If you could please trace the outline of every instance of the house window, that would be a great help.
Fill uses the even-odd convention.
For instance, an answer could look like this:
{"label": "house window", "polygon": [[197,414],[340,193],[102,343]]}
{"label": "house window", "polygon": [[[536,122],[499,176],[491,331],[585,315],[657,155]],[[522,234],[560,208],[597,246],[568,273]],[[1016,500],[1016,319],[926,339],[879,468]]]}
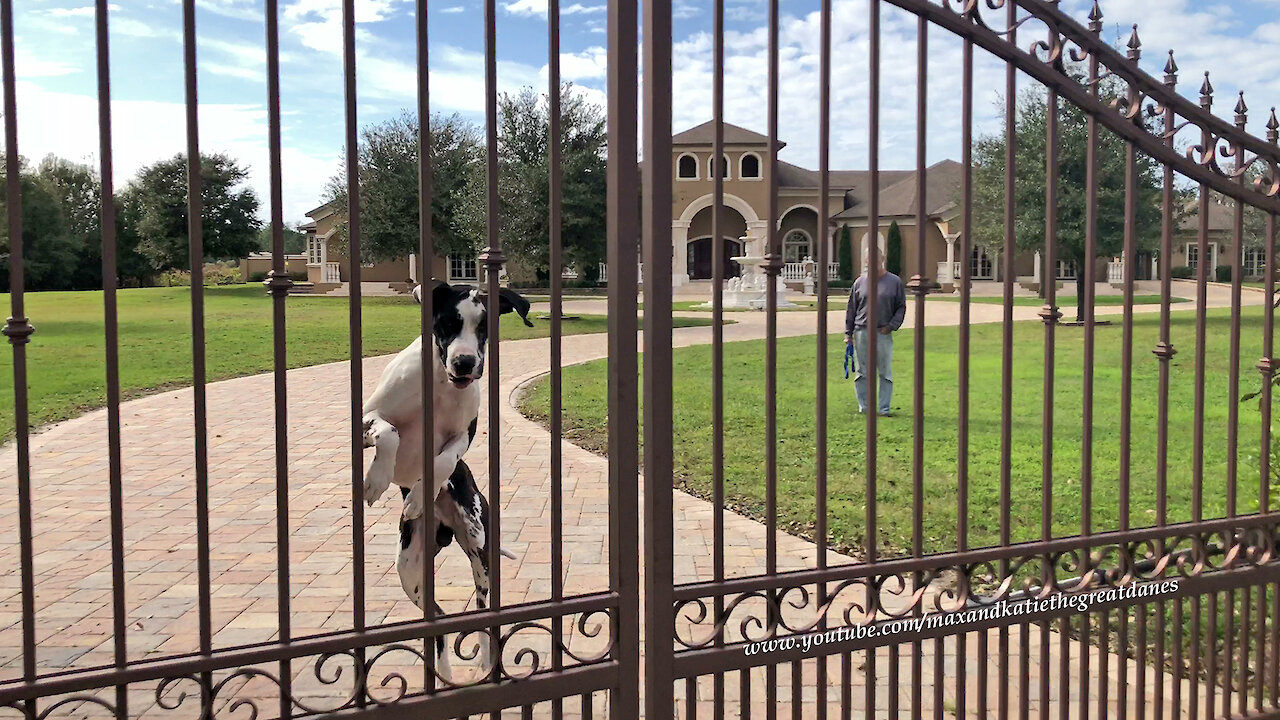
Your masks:
{"label": "house window", "polygon": [[478,276],[477,273],[477,262],[473,259],[462,258],[450,255],[448,258],[449,266],[449,278],[451,281],[456,280],[476,280]]}
{"label": "house window", "polygon": [[[721,157],[721,177],[728,180],[730,177],[729,163],[727,157]],[[708,180],[714,179],[714,161],[712,158],[708,158]]]}
{"label": "house window", "polygon": [[811,243],[809,235],[802,230],[795,229],[788,232],[784,239],[784,262],[789,263],[796,263],[803,262],[805,258],[811,256]]}
{"label": "house window", "polygon": [[740,172],[739,177],[745,179],[756,179],[760,178],[760,158],[753,153],[745,153],[741,158]]}
{"label": "house window", "polygon": [[989,279],[993,277],[993,263],[989,254],[982,247],[973,247],[970,258],[970,277],[976,279]]}
{"label": "house window", "polygon": [[1260,277],[1265,271],[1265,267],[1266,259],[1265,250],[1261,248],[1246,248],[1244,252],[1243,261],[1243,272],[1246,277]]}
{"label": "house window", "polygon": [[307,261],[308,265],[319,265],[323,263],[324,259],[323,246],[324,240],[314,235],[310,235],[307,240]]}
{"label": "house window", "polygon": [[[1186,254],[1187,266],[1194,270],[1198,269],[1199,257],[1199,247],[1197,243],[1188,243],[1186,246]],[[1209,243],[1208,271],[1211,275],[1217,266],[1218,254],[1217,243]]]}
{"label": "house window", "polygon": [[677,165],[677,175],[678,179],[690,180],[698,178],[698,167],[696,155],[686,154],[679,157]]}
{"label": "house window", "polygon": [[1074,261],[1065,261],[1059,260],[1057,263],[1057,279],[1076,279],[1076,265]]}

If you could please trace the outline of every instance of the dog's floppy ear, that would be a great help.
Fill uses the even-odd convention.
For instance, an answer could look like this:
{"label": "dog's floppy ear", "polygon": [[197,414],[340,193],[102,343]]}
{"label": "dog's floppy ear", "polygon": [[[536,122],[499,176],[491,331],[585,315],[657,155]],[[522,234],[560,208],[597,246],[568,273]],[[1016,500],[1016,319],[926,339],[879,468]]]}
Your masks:
{"label": "dog's floppy ear", "polygon": [[[433,287],[432,294],[432,308],[435,313],[448,304],[453,294],[453,287],[446,282],[440,281]],[[415,295],[421,303],[420,291],[421,293],[421,285],[415,289]]]}
{"label": "dog's floppy ear", "polygon": [[527,317],[531,306],[528,300],[515,291],[506,288],[502,288],[499,293],[499,302],[500,314],[506,314],[514,311],[519,315],[527,327],[534,327],[533,323]]}

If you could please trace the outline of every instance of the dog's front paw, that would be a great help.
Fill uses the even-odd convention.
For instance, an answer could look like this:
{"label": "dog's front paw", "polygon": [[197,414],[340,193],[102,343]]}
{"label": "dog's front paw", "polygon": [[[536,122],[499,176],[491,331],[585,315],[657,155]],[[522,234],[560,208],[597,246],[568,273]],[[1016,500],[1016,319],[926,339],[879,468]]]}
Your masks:
{"label": "dog's front paw", "polygon": [[404,500],[404,506],[402,512],[402,517],[406,520],[415,520],[421,517],[425,509],[424,494],[422,490],[422,483],[420,482],[414,485]]}
{"label": "dog's front paw", "polygon": [[364,494],[364,498],[367,504],[371,506],[383,495],[389,486],[389,479],[380,476],[372,470],[365,478],[363,486]]}

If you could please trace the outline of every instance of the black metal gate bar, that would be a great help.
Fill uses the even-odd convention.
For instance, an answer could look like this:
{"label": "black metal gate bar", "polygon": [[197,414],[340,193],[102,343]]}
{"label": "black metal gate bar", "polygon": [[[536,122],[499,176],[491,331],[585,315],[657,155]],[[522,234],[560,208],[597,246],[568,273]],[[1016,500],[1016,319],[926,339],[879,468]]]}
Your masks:
{"label": "black metal gate bar", "polygon": [[[272,267],[266,284],[272,297],[274,434],[276,483],[277,599],[278,640],[284,644],[292,641],[291,618],[288,428],[287,379],[287,334],[285,301],[292,285],[285,265],[283,203],[278,11],[278,0],[265,0],[265,32],[267,83],[270,220]],[[278,664],[279,718],[285,720],[292,716],[292,675],[290,658],[282,658]]]}
{"label": "black metal gate bar", "polygon": [[[1002,457],[1008,457],[1012,449],[1013,302],[1016,219],[1015,208],[1017,139],[1016,132],[1017,67],[1009,60],[1005,60],[1005,134],[1004,237],[1002,261],[1003,310],[1002,325],[1000,440]],[[1009,664],[1010,642],[1008,625],[1002,625],[997,632],[998,658],[997,712],[1001,720],[1009,718]],[[999,542],[1004,546],[1011,542],[1012,469],[1009,463],[1002,461],[999,480],[1000,514]],[[1017,2],[1009,0],[1005,3],[1009,43],[1017,45]],[[1025,673],[1019,673],[1020,689],[1025,697],[1027,684]],[[1028,627],[1024,622],[1020,629],[1020,637],[1025,645]],[[1000,570],[1002,576],[1008,576],[1009,564],[1001,563]],[[1026,651],[1020,654],[1025,664]]]}
{"label": "black metal gate bar", "polygon": [[[829,304],[828,291],[831,244],[835,238],[834,227],[830,227],[830,114],[832,0],[821,0],[819,24],[819,107],[818,111],[819,175],[817,274],[817,308],[815,426],[815,514],[816,566],[819,570],[827,568],[828,462],[827,428],[828,416],[827,398],[829,375],[828,360],[829,344],[827,315]],[[816,662],[815,682],[817,691],[817,720],[827,720],[827,657],[819,657]],[[819,598],[826,598],[827,585],[819,582],[816,589]],[[819,632],[827,628],[827,613],[823,611],[818,624]],[[717,600],[716,609],[722,613],[723,600]],[[712,293],[720,297],[718,289]]]}
{"label": "black metal gate bar", "polygon": [[[120,437],[117,287],[117,247],[113,174],[112,130],[110,108],[109,41],[106,0],[98,0],[95,4],[95,40],[98,101],[100,202],[104,320],[104,368],[107,409],[109,494],[111,518],[111,537],[113,604],[112,611],[113,659],[116,668],[123,668],[127,662],[127,625],[124,588],[123,500]],[[115,689],[116,717],[122,720],[128,716],[127,685],[117,685]]]}
{"label": "black metal gate bar", "polygon": [[[1243,272],[1242,268],[1244,208],[1243,203],[1235,203],[1233,223],[1233,246],[1231,252],[1231,307],[1230,350],[1228,378],[1227,463],[1227,514],[1232,517],[1238,513],[1238,455],[1239,441],[1240,353]],[[1248,627],[1251,595],[1246,587],[1240,595],[1239,653],[1240,687],[1236,696],[1238,713],[1244,714],[1247,708]],[[1233,623],[1237,610],[1236,593],[1230,590],[1228,597],[1226,652],[1227,670],[1225,674],[1223,711],[1227,714],[1231,713],[1231,698],[1235,689],[1232,668],[1234,660],[1232,652]],[[1233,144],[1230,149],[1235,158],[1235,171],[1240,174],[1236,181],[1243,185],[1246,165],[1243,148]],[[1247,108],[1244,98],[1244,91],[1240,91],[1238,103],[1235,107],[1235,125],[1243,132],[1247,123]]]}
{"label": "black metal gate bar", "polygon": [[[672,4],[670,0],[645,1],[641,14],[643,27],[643,137],[642,244],[644,264],[643,291],[645,302],[643,344],[644,429],[645,609],[645,718],[664,718],[673,711],[672,639],[675,631],[671,602],[673,569],[673,478],[672,313],[672,271],[670,239],[672,178],[671,133],[672,66],[671,61]],[[624,91],[637,75],[628,56],[619,64],[632,73],[610,84],[610,103],[613,108],[615,90]],[[628,160],[618,170],[625,170],[635,154],[625,136],[618,145],[611,144],[610,161],[618,154]],[[624,401],[614,405],[611,392],[610,408],[626,417],[635,419],[634,405]],[[610,217],[617,217],[623,203],[634,203],[634,195],[611,198]],[[631,9],[631,17],[619,19],[623,24],[635,19],[634,5],[628,0],[613,0],[620,11]],[[610,309],[620,311],[629,310],[620,298]],[[621,377],[621,382],[634,384],[635,373]],[[618,109],[627,108],[633,98],[618,101]],[[622,466],[620,471],[634,473],[636,465]],[[624,42],[629,38],[620,32],[615,39]],[[621,126],[619,135],[626,136],[627,125]]]}
{"label": "black metal gate bar", "polygon": [[[1057,274],[1056,250],[1058,227],[1058,179],[1059,103],[1057,93],[1051,87],[1047,91],[1046,126],[1046,158],[1044,263],[1040,271],[1044,302],[1040,312],[1044,333],[1044,355],[1042,393],[1042,417],[1041,540],[1048,540],[1052,538],[1054,458],[1053,452],[1055,391],[1056,329],[1060,314],[1057,304]],[[1039,626],[1040,655],[1039,690],[1040,717],[1045,720],[1049,718],[1049,644],[1050,626],[1047,622]],[[1059,626],[1061,637],[1066,637],[1066,621],[1064,617]],[[1052,572],[1052,568],[1043,568],[1045,574]],[[1041,581],[1047,586],[1047,577]]]}
{"label": "black metal gate bar", "polygon": [[[724,318],[723,295],[719,288],[724,287],[726,271],[723,234],[724,172],[715,172],[712,176],[712,408],[712,482],[713,526],[712,571],[714,580],[723,581],[725,574],[725,560],[724,425],[724,375],[723,330]],[[724,0],[713,0],[713,68],[712,72],[713,158],[725,158],[724,147]],[[723,720],[725,697],[723,672],[713,676],[714,720]],[[724,611],[723,599],[717,599],[714,608],[718,614]],[[744,707],[749,708],[749,700],[742,701]]]}
{"label": "black metal gate bar", "polygon": [[[1098,187],[1097,171],[1098,118],[1090,113],[1087,120],[1085,237],[1084,268],[1084,318],[1082,394],[1081,487],[1081,536],[1092,534],[1094,378],[1093,371],[1096,354],[1096,321],[1095,304],[1098,227],[1097,207]],[[1084,720],[1089,718],[1090,660],[1093,650],[1090,639],[1091,614],[1083,611],[1079,619],[1081,628],[1078,649],[1080,668],[1078,714]],[[1088,57],[1088,96],[1095,102],[1100,102],[1100,64],[1097,52],[1089,52]],[[1099,37],[1103,27],[1101,9],[1095,0],[1089,16],[1088,31]],[[1105,679],[1106,655],[1100,653],[1098,666]],[[1090,570],[1090,560],[1086,558],[1084,572]],[[1105,680],[1098,690],[1105,696]]]}
{"label": "black metal gate bar", "polygon": [[[879,171],[880,54],[881,50],[880,0],[871,0],[869,4],[868,83],[868,183],[869,189],[867,230],[862,251],[866,254],[866,324],[866,395],[865,456],[866,468],[865,491],[865,519],[866,557],[868,562],[875,562],[877,553],[877,470],[876,433],[879,403],[877,398],[878,382],[872,381],[877,363],[877,341],[878,323],[877,310],[878,270],[881,262],[878,237],[880,176]],[[864,662],[864,712],[874,713],[876,706],[876,648],[867,649]],[[875,618],[873,586],[868,582],[866,589],[867,620]]]}
{"label": "black metal gate bar", "polygon": [[[963,211],[961,247],[957,360],[957,503],[956,550],[961,553],[968,549],[969,506],[968,487],[969,470],[970,378],[971,331],[970,322],[971,298],[971,275],[973,183],[973,106],[974,84],[974,42],[967,36],[963,40],[962,58],[961,143],[962,187],[961,191]],[[959,717],[966,717],[966,698],[967,681],[966,663],[960,659],[956,664],[956,712]],[[985,694],[987,663],[980,663],[977,672],[978,697],[976,702],[980,716],[985,716],[986,698]],[[967,658],[967,633],[956,635],[956,658]],[[980,657],[986,657],[986,633],[979,633],[977,640],[977,652]],[[966,19],[974,9],[968,5],[964,11]],[[954,266],[951,270],[954,279]]]}
{"label": "black metal gate bar", "polygon": [[[416,31],[415,35],[417,74],[416,94],[418,127],[417,131],[418,171],[418,282],[421,288],[420,296],[421,378],[423,411],[421,432],[423,452],[421,478],[422,487],[436,487],[433,450],[427,453],[426,448],[434,448],[434,385],[436,365],[434,343],[429,341],[434,330],[434,290],[436,279],[431,276],[435,249],[432,223],[433,185],[433,141],[429,81],[430,61],[429,0],[417,0],[415,8]],[[428,530],[434,514],[424,510],[417,527],[424,544],[420,601],[423,620],[429,628],[436,615],[435,587],[435,563],[426,559],[435,557],[437,549],[436,534]],[[435,691],[437,678],[435,639],[426,634],[422,637],[423,689],[427,695]]]}
{"label": "black metal gate bar", "polygon": [[[207,412],[204,315],[202,217],[203,209],[201,159],[199,147],[197,56],[194,0],[183,0],[183,45],[186,130],[186,167],[188,248],[191,273],[191,296],[194,449],[197,539],[199,638],[201,653],[208,654],[212,648],[211,615],[211,584],[207,433]],[[206,689],[212,687],[212,676],[204,675],[201,680]],[[113,588],[113,592],[121,592],[123,588]]]}
{"label": "black metal gate bar", "polygon": [[[1131,476],[1133,333],[1133,306],[1135,271],[1137,263],[1136,242],[1137,159],[1134,144],[1130,141],[1125,143],[1125,161],[1123,237],[1123,312],[1122,316],[1119,463],[1118,473],[1119,487],[1118,519],[1121,530],[1128,530],[1131,522]],[[1129,612],[1122,612],[1118,614],[1119,662],[1117,689],[1118,715],[1123,720],[1128,715],[1129,633]],[[1127,87],[1124,115],[1136,124],[1141,124],[1142,110],[1135,86]],[[1140,55],[1140,46],[1135,25],[1127,45],[1127,58],[1136,68]],[[1136,698],[1144,698],[1145,666],[1139,666]],[[1145,648],[1145,618],[1140,615],[1138,621],[1139,646]]]}
{"label": "black metal gate bar", "polygon": [[[15,436],[18,481],[20,566],[22,596],[23,680],[32,683],[37,675],[32,537],[32,520],[26,344],[34,330],[25,315],[24,292],[24,255],[19,146],[18,148],[14,35],[12,0],[0,0],[0,71],[3,83],[7,225],[10,249],[9,268],[11,314],[7,319],[3,332],[8,338],[13,350]],[[22,706],[27,720],[36,720],[36,704],[33,699]]]}
{"label": "black metal gate bar", "polygon": [[[769,0],[767,26],[768,43],[767,58],[767,135],[768,139],[766,212],[768,217],[764,253],[766,331],[765,336],[765,438],[765,572],[771,574],[777,571],[777,301],[777,278],[782,266],[781,225],[778,221],[778,166],[779,40],[780,0]],[[772,664],[765,667],[765,720],[775,720],[777,712],[777,665]],[[767,622],[773,628],[780,616],[780,609],[770,600]]]}
{"label": "black metal gate bar", "polygon": [[[496,0],[485,0],[483,4],[484,46],[484,84],[486,168],[486,247],[479,256],[479,263],[485,268],[488,299],[487,323],[488,327],[487,373],[488,383],[488,452],[489,526],[486,530],[489,540],[489,607],[499,611],[502,606],[501,537],[501,413],[502,399],[500,379],[500,289],[499,274],[506,260],[501,246],[498,151],[498,125]],[[489,631],[489,642],[495,656],[502,651],[500,626],[496,624]],[[501,679],[500,663],[496,661],[492,665],[490,679],[494,684]],[[491,713],[491,720],[499,720],[501,712],[496,710]]]}
{"label": "black metal gate bar", "polygon": [[[548,0],[548,113],[549,125],[548,164],[549,242],[551,325],[550,348],[550,470],[551,600],[557,602],[563,599],[563,490],[562,345],[561,341],[563,308],[562,291],[562,175],[561,164],[562,132],[561,127],[560,0]],[[559,617],[553,620],[552,669],[557,672],[563,669],[562,639],[564,625]],[[561,720],[563,713],[563,699],[555,698],[551,705],[552,720]],[[590,708],[590,696],[583,696],[584,707]]]}
{"label": "black metal gate bar", "polygon": [[[1196,340],[1195,359],[1193,453],[1192,466],[1194,488],[1193,495],[1193,520],[1203,519],[1204,421],[1204,400],[1205,365],[1208,245],[1208,190],[1202,182],[1198,188],[1199,196],[1198,208],[1199,220],[1197,254]],[[1200,670],[1201,630],[1201,601],[1198,597],[1191,600],[1192,678],[1199,677]],[[1200,90],[1200,106],[1206,114],[1211,110],[1213,89],[1207,72]],[[1193,683],[1189,695],[1191,720],[1196,720],[1199,712],[1199,683]],[[1216,603],[1210,597],[1208,610],[1211,616],[1216,616]],[[1208,658],[1210,677],[1214,673],[1212,649]],[[1207,702],[1212,704],[1212,685],[1206,689]],[[1205,129],[1202,133],[1202,142],[1213,142]],[[1211,618],[1209,635],[1212,641],[1215,635]]]}
{"label": "black metal gate bar", "polygon": [[[916,58],[917,69],[916,88],[916,253],[917,265],[915,275],[907,283],[907,289],[914,295],[912,432],[913,436],[912,481],[912,556],[923,556],[924,520],[923,498],[924,490],[924,456],[925,452],[924,429],[925,407],[924,394],[925,350],[925,299],[930,289],[926,274],[927,173],[928,23],[926,19],[918,16]],[[921,713],[923,676],[922,645],[918,638],[910,643],[911,654],[912,710],[917,716]],[[934,641],[934,669],[933,700],[935,720],[942,720],[943,639],[939,638]],[[925,584],[923,574],[915,573],[912,577],[913,592]],[[923,609],[918,606],[913,609],[913,615],[920,616]],[[891,669],[897,667],[897,662],[891,659]],[[890,689],[896,685],[890,680]]]}
{"label": "black metal gate bar", "polygon": [[[636,198],[641,188],[637,164],[638,64],[638,0],[608,0],[607,25],[607,123],[608,137],[607,182],[608,337],[608,453],[610,586],[618,598],[611,629],[613,656],[618,668],[618,681],[611,690],[610,715],[621,720],[635,720],[640,714],[640,683],[630,681],[641,676],[639,662],[640,620],[640,580],[637,566],[631,560],[639,556],[637,503],[639,466],[638,429],[637,289],[641,213]],[[671,483],[651,482],[661,474],[649,475],[651,466],[646,462],[643,506],[646,528],[644,555],[647,570],[644,590],[650,593],[655,573],[671,574]],[[647,651],[651,660],[660,656],[664,636],[669,649],[674,622],[661,620],[653,606],[655,595],[649,593],[645,610]],[[650,251],[653,238],[647,235],[644,258],[649,269],[645,273],[646,292],[645,335],[646,351],[658,316],[663,313],[660,296],[647,292],[661,264],[649,260],[661,257]],[[669,90],[669,53],[665,74],[646,59],[646,113],[651,109],[650,98],[663,97],[663,87],[650,89],[648,85],[667,76],[666,94]],[[671,674],[664,681],[648,682],[650,674],[663,672],[650,661],[642,678],[651,693],[665,693],[666,707],[652,718],[670,711]],[[669,148],[669,135],[656,141],[664,144],[655,151],[646,122],[644,149],[670,172],[661,148]],[[652,450],[647,441],[654,427],[646,422],[646,461]],[[654,232],[648,207],[644,210],[646,232]],[[646,49],[656,41],[653,32],[645,32]],[[645,197],[652,198],[655,187],[645,180]],[[651,565],[649,559],[667,557],[665,565]],[[649,355],[644,367],[647,374],[656,355]],[[663,707],[660,703],[647,700],[645,709]],[[655,501],[667,512],[651,513]],[[654,182],[670,191],[657,174]],[[652,27],[646,14],[645,28]]]}
{"label": "black metal gate bar", "polygon": [[[1171,272],[1160,272],[1160,295],[1161,299],[1159,340],[1153,351],[1158,360],[1156,475],[1156,526],[1164,526],[1168,519],[1167,487],[1169,438],[1167,421],[1169,408],[1170,361],[1175,353],[1171,338]],[[1156,606],[1156,641],[1155,646],[1156,664],[1154,710],[1155,717],[1164,717],[1164,676],[1166,660],[1165,640],[1167,603],[1162,599]],[[1172,256],[1172,235],[1174,231],[1174,177],[1171,167],[1163,166],[1162,191],[1162,219],[1160,256],[1166,264]],[[1174,666],[1178,670],[1173,674],[1172,708],[1180,708],[1181,643],[1176,641]],[[1171,148],[1174,141],[1173,132],[1175,120],[1171,108],[1165,107],[1161,109],[1163,141]],[[1172,91],[1177,83],[1177,68],[1172,49],[1170,50],[1163,79],[1164,85]],[[1181,601],[1175,607],[1175,615],[1181,615]],[[1165,548],[1162,544],[1157,546],[1157,552],[1163,554]]]}
{"label": "black metal gate bar", "polygon": [[[345,147],[348,253],[349,321],[350,439],[352,530],[352,625],[355,633],[365,631],[365,582],[363,476],[363,392],[361,288],[361,194],[359,180],[359,145],[357,123],[357,107],[355,13],[354,0],[343,0],[341,17],[343,45]],[[362,687],[356,694],[357,707],[363,708],[366,704],[366,693]],[[355,655],[362,668],[365,662],[365,647],[355,649]]]}

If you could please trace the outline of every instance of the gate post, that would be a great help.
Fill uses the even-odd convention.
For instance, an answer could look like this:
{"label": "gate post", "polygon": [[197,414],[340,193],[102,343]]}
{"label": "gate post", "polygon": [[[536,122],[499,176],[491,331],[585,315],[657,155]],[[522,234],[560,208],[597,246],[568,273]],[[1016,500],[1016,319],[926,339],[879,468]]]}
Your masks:
{"label": "gate post", "polygon": [[637,300],[638,265],[637,150],[637,0],[608,0],[607,39],[607,125],[608,131],[607,192],[608,336],[608,400],[609,568],[611,589],[618,594],[618,614],[614,624],[613,652],[618,664],[617,684],[610,696],[610,718],[633,720],[639,716],[639,640],[640,626],[638,558],[638,433]]}
{"label": "gate post", "polygon": [[646,0],[643,9],[643,144],[642,241],[645,267],[644,360],[644,403],[645,635],[645,713],[650,720],[673,716],[673,548],[672,365],[672,248],[667,229],[671,223],[671,206],[672,0]]}

